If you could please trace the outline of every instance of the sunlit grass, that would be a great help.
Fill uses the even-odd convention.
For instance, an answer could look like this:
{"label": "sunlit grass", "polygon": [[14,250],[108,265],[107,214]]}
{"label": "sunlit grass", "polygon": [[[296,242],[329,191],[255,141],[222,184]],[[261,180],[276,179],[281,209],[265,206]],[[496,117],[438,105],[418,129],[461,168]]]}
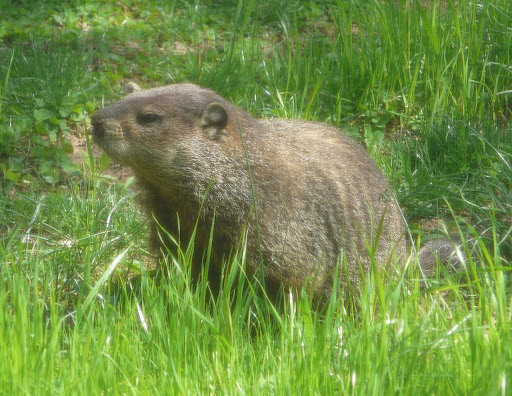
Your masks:
{"label": "sunlit grass", "polygon": [[[20,26],[19,31],[1,32],[0,97],[0,163],[3,176],[0,190],[0,394],[457,394],[510,395],[512,370],[511,195],[512,174],[510,116],[512,16],[509,1],[455,2],[382,1],[268,2],[243,1],[173,1],[71,4],[49,1],[34,10],[40,20],[35,22],[4,1],[6,26]],[[144,217],[139,212],[130,178],[123,185],[87,166],[77,175],[59,184],[15,183],[29,144],[21,145],[20,131],[37,134],[33,110],[48,109],[47,130],[61,128],[63,115],[81,96],[73,92],[78,80],[90,83],[79,111],[116,98],[124,81],[133,80],[145,87],[189,80],[212,88],[257,116],[311,119],[336,124],[363,142],[389,176],[416,238],[428,239],[423,220],[436,218],[438,231],[459,239],[462,262],[454,272],[440,266],[435,276],[425,282],[419,273],[413,253],[404,270],[380,276],[369,274],[359,292],[349,289],[347,297],[357,304],[347,304],[339,292],[321,313],[312,308],[308,294],[286,292],[274,307],[258,284],[245,278],[243,246],[228,259],[219,295],[212,296],[204,274],[196,285],[190,279],[190,255],[194,242],[180,247],[179,254],[166,262],[167,277],[152,277],[153,259],[148,249]],[[82,60],[61,49],[68,42],[93,43],[95,61],[76,74],[68,71],[60,81],[58,63],[80,68]],[[36,79],[41,89],[33,94],[28,76]],[[26,45],[32,28],[40,40]],[[177,42],[186,50],[175,51]],[[59,79],[56,87],[46,84]]]}
{"label": "sunlit grass", "polygon": [[[482,393],[507,394],[512,349],[510,283],[510,266],[501,258],[498,235],[491,231],[494,242],[489,245],[474,230],[462,247],[467,258],[456,274],[442,270],[425,288],[412,259],[404,273],[391,276],[382,297],[376,293],[374,277],[370,275],[361,291],[352,297],[358,302],[359,311],[346,312],[341,301],[335,301],[322,315],[314,311],[307,296],[285,294],[281,308],[276,309],[257,289],[253,292],[243,277],[243,254],[233,256],[230,273],[226,275],[221,294],[212,300],[204,280],[192,288],[188,263],[178,259],[169,266],[170,275],[156,284],[144,269],[145,242],[139,224],[141,217],[115,186],[103,185],[96,193],[97,204],[118,210],[99,212],[93,223],[86,210],[80,208],[87,200],[63,192],[46,201],[39,225],[33,228],[30,240],[18,238],[30,221],[30,216],[18,218],[19,227],[12,227],[4,236],[1,246],[0,348],[3,388],[8,393],[92,393],[106,392],[221,393],[302,392],[371,394],[404,393]],[[71,213],[85,217],[68,229],[70,220],[62,215],[49,217],[50,213]],[[31,200],[14,206],[24,205],[25,213],[34,213],[38,200]],[[231,286],[246,283],[243,293],[232,293]],[[108,221],[117,226],[109,233]]]}

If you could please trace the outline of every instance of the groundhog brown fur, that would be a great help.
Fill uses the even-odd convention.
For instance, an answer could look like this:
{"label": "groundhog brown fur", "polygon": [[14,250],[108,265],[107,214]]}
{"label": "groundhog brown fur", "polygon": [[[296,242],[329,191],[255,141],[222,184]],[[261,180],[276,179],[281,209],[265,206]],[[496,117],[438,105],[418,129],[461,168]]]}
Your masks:
{"label": "groundhog brown fur", "polygon": [[[262,270],[266,289],[272,296],[281,288],[296,290],[304,286],[316,301],[324,301],[331,295],[333,288],[346,285],[348,276],[351,286],[357,288],[363,274],[372,268],[385,268],[403,264],[408,253],[405,235],[405,225],[386,178],[361,146],[336,128],[321,123],[275,119],[255,119],[214,92],[191,84],[177,84],[134,93],[115,104],[97,111],[91,118],[94,139],[111,158],[132,168],[141,187],[144,207],[152,224],[152,239],[154,247],[162,250],[159,225],[182,243],[188,243],[196,226],[193,274],[197,275],[201,270],[213,227],[210,268],[211,276],[220,276],[222,262],[237,248],[246,250],[246,272],[252,276]],[[172,243],[166,243],[172,253]]]}

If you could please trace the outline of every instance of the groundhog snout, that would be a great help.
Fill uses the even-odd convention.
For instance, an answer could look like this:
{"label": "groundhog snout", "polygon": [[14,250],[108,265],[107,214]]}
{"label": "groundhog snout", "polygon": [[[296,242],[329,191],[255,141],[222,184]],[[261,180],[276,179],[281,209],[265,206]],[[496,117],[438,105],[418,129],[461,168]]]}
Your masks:
{"label": "groundhog snout", "polygon": [[93,138],[97,139],[101,139],[105,134],[105,129],[104,124],[100,121],[96,119],[92,118],[91,121]]}
{"label": "groundhog snout", "polygon": [[91,115],[92,134],[94,138],[99,138],[104,136],[105,134],[105,129],[104,120],[100,115],[101,110],[100,110]]}
{"label": "groundhog snout", "polygon": [[93,139],[99,144],[107,139],[110,139],[118,135],[122,136],[122,128],[120,122],[114,119],[106,118],[99,115],[96,113],[91,116],[91,120],[92,130]]}

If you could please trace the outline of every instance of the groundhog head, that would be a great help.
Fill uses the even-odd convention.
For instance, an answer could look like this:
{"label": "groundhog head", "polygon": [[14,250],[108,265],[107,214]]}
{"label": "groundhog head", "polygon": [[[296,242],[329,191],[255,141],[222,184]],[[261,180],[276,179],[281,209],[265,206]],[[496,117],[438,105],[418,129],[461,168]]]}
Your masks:
{"label": "groundhog head", "polygon": [[190,150],[194,150],[193,158],[198,156],[201,147],[221,143],[236,131],[237,122],[234,106],[212,91],[188,84],[179,84],[133,93],[122,100],[93,114],[91,118],[93,139],[113,159],[133,168],[137,172],[149,172],[153,169],[160,169],[164,166],[168,167],[176,160],[180,161],[181,169],[191,155]]}

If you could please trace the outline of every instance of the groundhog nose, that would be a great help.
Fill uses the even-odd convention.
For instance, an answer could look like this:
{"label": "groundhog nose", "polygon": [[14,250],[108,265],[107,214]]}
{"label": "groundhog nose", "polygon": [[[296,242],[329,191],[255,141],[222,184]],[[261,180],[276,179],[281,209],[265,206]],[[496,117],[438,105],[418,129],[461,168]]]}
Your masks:
{"label": "groundhog nose", "polygon": [[94,114],[92,118],[91,117],[92,133],[93,137],[97,139],[103,137],[105,133],[105,129],[103,123],[100,121],[94,118]]}

